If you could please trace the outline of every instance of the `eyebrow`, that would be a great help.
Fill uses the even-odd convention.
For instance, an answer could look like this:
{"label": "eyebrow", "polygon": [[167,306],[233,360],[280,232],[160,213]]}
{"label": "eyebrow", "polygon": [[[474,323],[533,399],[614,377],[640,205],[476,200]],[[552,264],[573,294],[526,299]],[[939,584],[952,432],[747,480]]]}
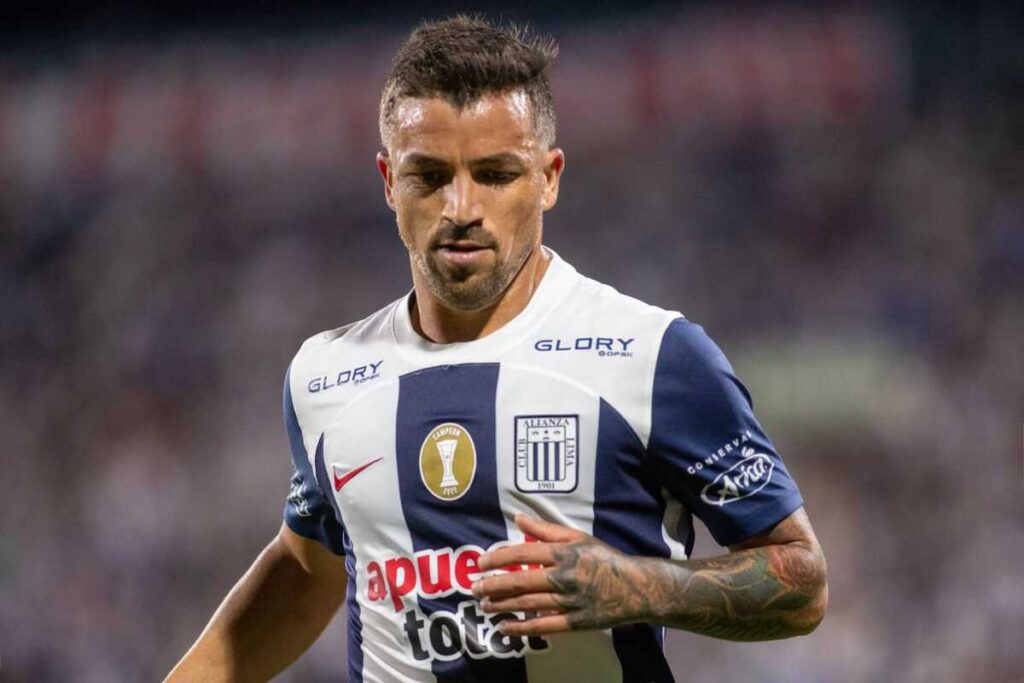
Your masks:
{"label": "eyebrow", "polygon": [[526,162],[522,157],[513,153],[502,153],[471,161],[473,165],[486,165],[517,164],[521,165]]}
{"label": "eyebrow", "polygon": [[411,153],[403,159],[404,164],[419,166],[439,166],[446,165],[445,161],[441,159],[424,154],[418,153]]}
{"label": "eyebrow", "polygon": [[[509,152],[505,152],[482,158],[472,160],[470,165],[477,166],[493,166],[505,164],[510,164],[521,165],[527,162],[519,155]],[[405,164],[413,166],[444,166],[448,164],[445,160],[425,154],[419,153],[411,153],[403,160]]]}

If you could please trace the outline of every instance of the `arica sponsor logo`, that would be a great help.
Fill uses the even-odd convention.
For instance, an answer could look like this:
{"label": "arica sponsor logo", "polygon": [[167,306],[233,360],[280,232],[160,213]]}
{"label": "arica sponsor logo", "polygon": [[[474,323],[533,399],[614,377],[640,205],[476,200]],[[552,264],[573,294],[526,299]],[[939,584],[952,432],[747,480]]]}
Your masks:
{"label": "arica sponsor logo", "polygon": [[744,457],[728,470],[720,474],[710,483],[702,489],[701,498],[710,505],[722,506],[749,497],[766,486],[770,480],[774,470],[774,463],[766,454],[755,452],[752,448],[744,447],[741,452]]}
{"label": "arica sponsor logo", "polygon": [[693,475],[707,466],[713,465],[736,449],[750,440],[752,436],[750,430],[745,430],[740,436],[733,439],[729,442],[720,447],[702,460],[695,463],[687,468],[688,474]]}

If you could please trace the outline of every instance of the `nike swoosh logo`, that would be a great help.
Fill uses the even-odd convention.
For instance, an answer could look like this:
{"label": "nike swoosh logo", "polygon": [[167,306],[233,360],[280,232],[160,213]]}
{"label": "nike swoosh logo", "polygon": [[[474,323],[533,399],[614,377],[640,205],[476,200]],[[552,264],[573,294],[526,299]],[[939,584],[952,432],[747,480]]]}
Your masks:
{"label": "nike swoosh logo", "polygon": [[338,492],[353,478],[371,466],[381,461],[383,457],[378,458],[350,470],[343,475],[339,477],[337,473],[338,468],[336,464],[332,464],[333,470],[333,480],[335,491]]}

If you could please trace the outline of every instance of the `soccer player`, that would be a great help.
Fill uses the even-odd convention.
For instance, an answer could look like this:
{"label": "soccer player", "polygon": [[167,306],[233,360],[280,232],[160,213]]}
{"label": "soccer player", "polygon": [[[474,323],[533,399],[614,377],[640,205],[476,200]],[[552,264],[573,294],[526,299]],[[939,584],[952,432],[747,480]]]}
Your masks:
{"label": "soccer player", "polygon": [[[316,639],[344,600],[347,604],[349,681],[672,681],[662,649],[665,626],[727,639],[764,640],[810,633],[823,617],[827,600],[825,562],[796,485],[753,413],[749,396],[721,352],[699,327],[674,313],[637,301],[582,275],[542,243],[542,214],[555,205],[566,157],[557,147],[548,71],[554,44],[477,18],[458,17],[419,26],[397,53],[381,99],[379,172],[411,264],[413,291],[367,318],[306,340],[289,367],[284,388],[284,412],[295,470],[280,531],[219,607],[202,635],[170,675],[173,680],[261,680],[286,668]],[[695,514],[728,552],[709,559],[689,560]]]}

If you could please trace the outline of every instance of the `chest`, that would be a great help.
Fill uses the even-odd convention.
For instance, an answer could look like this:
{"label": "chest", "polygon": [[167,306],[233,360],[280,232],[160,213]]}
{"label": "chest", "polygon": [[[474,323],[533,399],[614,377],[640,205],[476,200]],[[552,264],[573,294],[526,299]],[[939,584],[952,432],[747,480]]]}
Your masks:
{"label": "chest", "polygon": [[434,547],[472,544],[484,548],[515,533],[512,519],[517,512],[539,514],[588,531],[592,524],[598,468],[626,443],[640,443],[620,417],[617,443],[608,443],[609,404],[592,389],[560,373],[514,364],[483,363],[435,367],[406,374],[363,393],[333,413],[318,454],[332,483],[332,491],[347,528],[355,535],[361,530],[392,547]]}

